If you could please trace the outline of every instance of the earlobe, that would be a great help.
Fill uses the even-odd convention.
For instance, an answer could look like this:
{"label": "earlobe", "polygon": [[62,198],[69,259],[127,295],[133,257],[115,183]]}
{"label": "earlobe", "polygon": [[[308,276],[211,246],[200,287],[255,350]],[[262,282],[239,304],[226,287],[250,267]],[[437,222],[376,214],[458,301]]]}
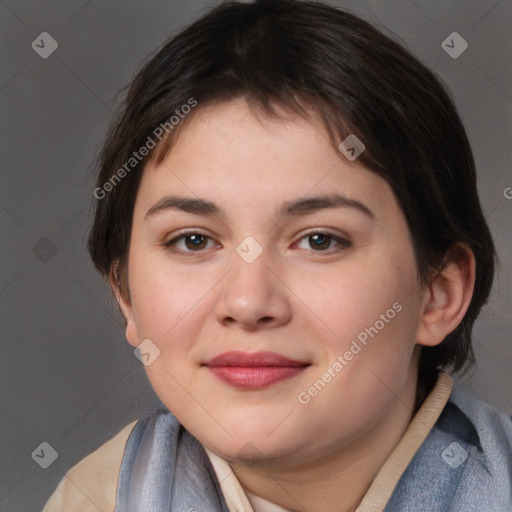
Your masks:
{"label": "earlobe", "polygon": [[475,257],[467,245],[457,242],[447,252],[444,267],[432,277],[431,282],[425,290],[425,298],[416,335],[416,344],[431,346],[439,345],[445,338],[450,333],[460,324],[470,304],[473,292],[475,280]]}
{"label": "earlobe", "polygon": [[138,335],[132,306],[129,300],[125,297],[121,290],[120,280],[118,279],[117,270],[112,270],[109,276],[109,282],[117,302],[120,311],[125,321],[125,333],[127,341],[133,346],[137,346],[139,343]]}

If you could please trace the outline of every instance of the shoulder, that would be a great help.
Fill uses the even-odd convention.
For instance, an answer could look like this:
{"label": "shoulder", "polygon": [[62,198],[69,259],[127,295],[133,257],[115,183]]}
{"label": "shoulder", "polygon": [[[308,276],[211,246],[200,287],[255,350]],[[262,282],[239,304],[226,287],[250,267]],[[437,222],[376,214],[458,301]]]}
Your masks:
{"label": "shoulder", "polygon": [[[510,417],[477,397],[459,382],[455,382],[455,386],[449,401],[437,424],[439,439],[451,441],[440,453],[447,472],[446,481],[456,482],[452,506],[455,510],[479,510],[500,511],[512,506],[512,421]],[[471,502],[475,508],[469,507]],[[456,503],[460,508],[453,507]]]}
{"label": "shoulder", "polygon": [[492,456],[502,454],[509,467],[512,467],[512,418],[477,397],[460,383],[456,382],[448,404],[455,410],[447,411],[447,416],[451,416],[452,420],[459,428],[465,426],[464,431],[468,433],[473,426],[474,432],[473,444],[482,452],[487,453],[489,461],[493,460]]}
{"label": "shoulder", "polygon": [[502,512],[512,505],[512,420],[506,415],[477,397],[460,383],[455,381],[452,393],[436,423],[411,462],[396,488],[386,510],[398,511],[407,510],[428,510],[434,512],[474,512],[484,510],[490,512]]}
{"label": "shoulder", "polygon": [[117,484],[122,460],[127,440],[138,421],[134,421],[122,429],[119,433],[81,461],[68,471],[44,507],[43,512],[69,512],[73,510],[79,510],[83,512],[113,512],[115,505]]}

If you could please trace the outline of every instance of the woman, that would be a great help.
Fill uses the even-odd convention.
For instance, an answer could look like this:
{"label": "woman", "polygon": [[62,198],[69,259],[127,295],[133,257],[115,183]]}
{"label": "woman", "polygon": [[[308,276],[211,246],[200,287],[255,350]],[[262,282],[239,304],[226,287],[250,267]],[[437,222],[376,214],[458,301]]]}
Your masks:
{"label": "woman", "polygon": [[124,106],[105,143],[95,195],[96,211],[88,246],[97,269],[108,278],[126,322],[126,337],[143,363],[161,404],[73,468],[48,502],[45,512],[60,510],[171,511],[444,511],[504,511],[512,505],[512,425],[509,418],[475,398],[448,375],[472,364],[471,328],[490,291],[494,272],[495,249],[479,203],[473,157],[464,129],[453,103],[437,78],[405,49],[356,16],[320,3],[285,0],[260,0],[253,3],[224,3],[173,37],[134,79]]}

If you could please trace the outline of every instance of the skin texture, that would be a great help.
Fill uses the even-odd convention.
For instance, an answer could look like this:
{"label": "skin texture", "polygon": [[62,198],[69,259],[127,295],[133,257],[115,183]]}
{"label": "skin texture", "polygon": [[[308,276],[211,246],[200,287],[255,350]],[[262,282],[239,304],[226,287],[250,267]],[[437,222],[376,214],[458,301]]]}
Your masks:
{"label": "skin texture", "polygon": [[[207,448],[230,462],[243,487],[289,510],[354,511],[379,469],[401,437],[413,415],[420,345],[436,345],[459,324],[468,306],[474,282],[474,257],[464,247],[427,288],[420,287],[409,232],[404,216],[387,181],[354,162],[350,162],[331,144],[321,123],[290,116],[284,121],[254,115],[242,99],[199,109],[161,165],[147,164],[136,199],[128,262],[129,303],[112,284],[127,322],[126,337],[133,346],[148,338],[161,350],[160,356],[145,370],[157,394],[185,427]],[[271,351],[311,364],[298,375],[263,389],[239,390],[220,380],[202,363],[228,350]],[[364,204],[374,213],[374,219],[351,207],[328,208],[304,215],[282,217],[275,212],[285,201],[334,193],[341,193]],[[307,404],[299,403],[298,394],[309,389],[350,347],[359,334],[377,322],[397,302],[402,307]],[[204,199],[217,203],[222,213],[204,216],[169,208],[145,217],[147,211],[169,194]],[[235,250],[250,235],[264,250],[254,262],[248,264]],[[199,251],[183,238],[166,247],[184,229],[207,235]],[[309,236],[324,233],[349,241],[349,245],[326,240],[327,249],[319,250]]]}

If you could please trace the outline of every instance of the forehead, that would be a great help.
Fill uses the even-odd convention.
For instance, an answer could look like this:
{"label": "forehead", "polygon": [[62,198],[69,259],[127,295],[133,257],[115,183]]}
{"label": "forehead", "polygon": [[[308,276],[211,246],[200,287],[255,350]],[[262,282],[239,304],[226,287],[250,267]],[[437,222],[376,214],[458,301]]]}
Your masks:
{"label": "forehead", "polygon": [[166,193],[180,194],[189,197],[213,198],[227,207],[231,204],[246,210],[300,197],[338,192],[355,199],[372,203],[372,210],[386,209],[394,202],[394,196],[387,182],[376,174],[354,162],[349,161],[333,144],[326,129],[318,118],[305,119],[296,115],[284,114],[279,118],[269,117],[258,111],[252,111],[246,102],[241,99],[197,109],[180,133],[171,150],[160,163],[150,162],[145,169],[136,202],[149,207]]}

